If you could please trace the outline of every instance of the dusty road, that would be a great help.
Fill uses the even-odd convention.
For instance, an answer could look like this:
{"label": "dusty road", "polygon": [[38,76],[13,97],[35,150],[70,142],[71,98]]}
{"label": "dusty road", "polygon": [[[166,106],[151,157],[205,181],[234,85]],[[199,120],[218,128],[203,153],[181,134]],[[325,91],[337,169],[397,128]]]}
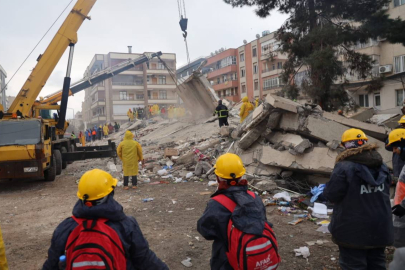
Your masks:
{"label": "dusty road", "polygon": [[[0,223],[6,244],[7,254],[11,270],[35,270],[40,269],[47,256],[47,251],[53,231],[62,220],[71,215],[71,210],[77,199],[76,195],[77,187],[76,182],[80,177],[82,171],[89,167],[89,162],[94,167],[104,165],[105,161],[95,161],[77,162],[69,167],[55,181],[50,183],[39,180],[22,181],[18,182],[0,181]],[[116,193],[116,198],[124,207],[126,213],[135,217],[138,221],[145,236],[151,247],[161,259],[165,261],[171,269],[187,269],[180,262],[188,257],[192,259],[193,266],[189,269],[208,270],[211,248],[211,243],[203,239],[196,230],[196,223],[204,210],[210,195],[200,195],[201,192],[214,191],[216,188],[208,187],[206,182],[190,182],[177,184],[141,184],[138,191],[125,191],[120,188]],[[293,226],[286,224],[293,218],[288,216],[281,216],[275,207],[268,207],[268,219],[274,223],[274,229],[280,245],[280,250],[283,261],[279,269],[283,270],[300,269],[337,269],[338,250],[336,246],[330,242],[323,245],[310,247],[311,256],[307,260],[300,257],[295,257],[293,249],[305,245],[306,241],[325,239],[330,240],[330,236],[315,231],[318,227],[309,221]],[[144,203],[140,200],[150,197],[156,198],[153,202]]]}

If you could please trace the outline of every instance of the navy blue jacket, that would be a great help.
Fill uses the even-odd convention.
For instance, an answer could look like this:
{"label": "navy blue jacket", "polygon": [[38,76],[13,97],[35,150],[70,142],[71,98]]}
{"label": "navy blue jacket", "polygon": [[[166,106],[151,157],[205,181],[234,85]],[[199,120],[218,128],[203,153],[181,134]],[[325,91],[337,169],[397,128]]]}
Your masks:
{"label": "navy blue jacket", "polygon": [[[85,206],[81,200],[77,202],[73,210],[74,217],[91,219],[98,218],[105,218],[110,219],[106,224],[115,230],[121,239],[124,248],[129,257],[127,260],[127,270],[143,269],[157,270],[169,268],[149,249],[148,243],[144,237],[135,218],[126,216],[121,205],[114,200],[112,196],[109,196],[107,201],[101,205],[90,207]],[[48,258],[43,266],[42,270],[53,270],[58,269],[59,256],[64,255],[67,240],[70,234],[78,225],[72,218],[67,218],[56,228],[51,241],[51,246],[48,251]]]}
{"label": "navy blue jacket", "polygon": [[227,227],[231,216],[236,228],[246,233],[253,234],[262,234],[264,229],[264,225],[267,221],[265,208],[259,196],[253,197],[247,193],[247,186],[237,186],[235,187],[231,187],[225,190],[219,190],[210,197],[214,197],[219,194],[224,194],[238,204],[232,215],[224,206],[214,200],[209,200],[207,207],[201,218],[197,221],[197,231],[207,240],[214,240],[212,247],[212,255],[210,263],[212,270],[232,270],[232,267],[230,266],[226,255],[228,243],[227,232]]}
{"label": "navy blue jacket", "polygon": [[[327,184],[323,194],[330,201],[334,203],[333,214],[329,229],[335,242],[339,245],[351,248],[365,249],[372,248],[390,246],[393,242],[393,226],[390,202],[390,196],[389,191],[391,180],[388,168],[382,162],[381,156],[374,150],[365,152],[343,159],[336,164],[330,180]],[[375,160],[376,156],[380,161]],[[352,161],[356,158],[356,162]]]}

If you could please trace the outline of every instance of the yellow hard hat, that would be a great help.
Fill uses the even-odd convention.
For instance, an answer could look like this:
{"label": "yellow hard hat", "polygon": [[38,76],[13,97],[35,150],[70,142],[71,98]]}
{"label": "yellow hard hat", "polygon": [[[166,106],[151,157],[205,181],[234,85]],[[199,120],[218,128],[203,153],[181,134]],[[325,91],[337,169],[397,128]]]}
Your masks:
{"label": "yellow hard hat", "polygon": [[219,177],[225,179],[235,179],[240,178],[245,174],[246,170],[241,159],[238,155],[237,155],[229,153],[223,155],[218,158],[215,167],[215,174]]}
{"label": "yellow hard hat", "polygon": [[364,140],[368,141],[368,139],[365,133],[361,130],[352,128],[352,129],[347,130],[343,133],[341,141],[344,143],[349,141],[360,140]]}
{"label": "yellow hard hat", "polygon": [[390,144],[397,142],[402,140],[400,139],[405,139],[405,129],[396,129],[392,131],[391,131],[389,135],[388,142],[387,146],[392,145]]}
{"label": "yellow hard hat", "polygon": [[400,124],[405,124],[405,115],[403,115],[398,122]]}
{"label": "yellow hard hat", "polygon": [[93,170],[86,172],[81,178],[78,185],[78,190],[77,194],[78,198],[82,200],[86,199],[88,201],[92,201],[100,199],[106,196],[112,192],[117,185],[118,180],[114,178],[108,173],[102,170],[98,169],[93,169]]}
{"label": "yellow hard hat", "polygon": [[247,96],[246,96],[242,98],[243,103],[244,102],[248,102],[249,100]]}

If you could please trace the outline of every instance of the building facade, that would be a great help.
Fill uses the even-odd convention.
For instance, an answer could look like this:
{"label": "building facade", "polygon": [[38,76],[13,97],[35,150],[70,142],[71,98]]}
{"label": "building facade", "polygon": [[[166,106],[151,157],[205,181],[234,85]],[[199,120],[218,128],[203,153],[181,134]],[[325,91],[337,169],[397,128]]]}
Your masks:
{"label": "building facade", "polygon": [[[176,78],[171,76],[169,72],[158,59],[152,59],[149,63],[134,67],[124,72],[104,81],[85,90],[85,99],[82,105],[82,109],[83,121],[88,125],[128,121],[127,115],[128,109],[144,108],[150,105],[158,104],[160,106],[166,106],[173,105],[178,103],[178,97],[176,93]],[[84,75],[85,77],[94,73],[111,67],[129,59],[135,59],[141,56],[141,54],[133,53],[117,53],[111,52],[105,55],[101,54],[95,55]],[[161,57],[171,70],[176,70],[176,55],[171,53],[164,53]]]}
{"label": "building facade", "polygon": [[6,89],[6,82],[7,74],[6,72],[0,64],[0,104],[4,105],[3,106],[3,108],[7,109],[8,104],[7,106]]}
{"label": "building facade", "polygon": [[220,97],[229,99],[233,101],[237,101],[246,96],[252,101],[256,98],[260,98],[270,93],[276,93],[281,90],[284,85],[279,77],[282,71],[284,63],[287,59],[287,55],[279,53],[279,43],[275,37],[275,32],[263,31],[262,36],[257,35],[255,40],[249,43],[245,41],[243,45],[236,49],[230,49],[222,51],[208,58],[203,70],[214,89]]}
{"label": "building facade", "polygon": [[[360,80],[354,75],[345,77],[349,82],[347,88],[348,92],[356,101],[359,106],[364,107],[372,107],[376,110],[382,113],[400,113],[400,109],[403,105],[405,94],[405,47],[400,44],[392,44],[381,38],[376,40],[369,39],[369,42],[356,44],[355,48],[358,52],[370,55],[375,62],[372,73],[374,77],[378,77],[384,75],[383,87],[378,91],[370,92],[366,90],[367,85],[367,80]],[[390,3],[387,12],[391,18],[400,18],[405,21],[405,0],[395,0]]]}

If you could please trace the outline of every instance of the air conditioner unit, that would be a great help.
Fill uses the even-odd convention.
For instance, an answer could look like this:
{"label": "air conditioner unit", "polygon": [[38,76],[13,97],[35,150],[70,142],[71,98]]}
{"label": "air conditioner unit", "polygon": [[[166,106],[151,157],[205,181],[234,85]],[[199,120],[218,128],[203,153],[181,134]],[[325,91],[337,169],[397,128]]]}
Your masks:
{"label": "air conditioner unit", "polygon": [[386,65],[384,66],[380,66],[379,69],[379,73],[391,73],[392,71],[392,65]]}

